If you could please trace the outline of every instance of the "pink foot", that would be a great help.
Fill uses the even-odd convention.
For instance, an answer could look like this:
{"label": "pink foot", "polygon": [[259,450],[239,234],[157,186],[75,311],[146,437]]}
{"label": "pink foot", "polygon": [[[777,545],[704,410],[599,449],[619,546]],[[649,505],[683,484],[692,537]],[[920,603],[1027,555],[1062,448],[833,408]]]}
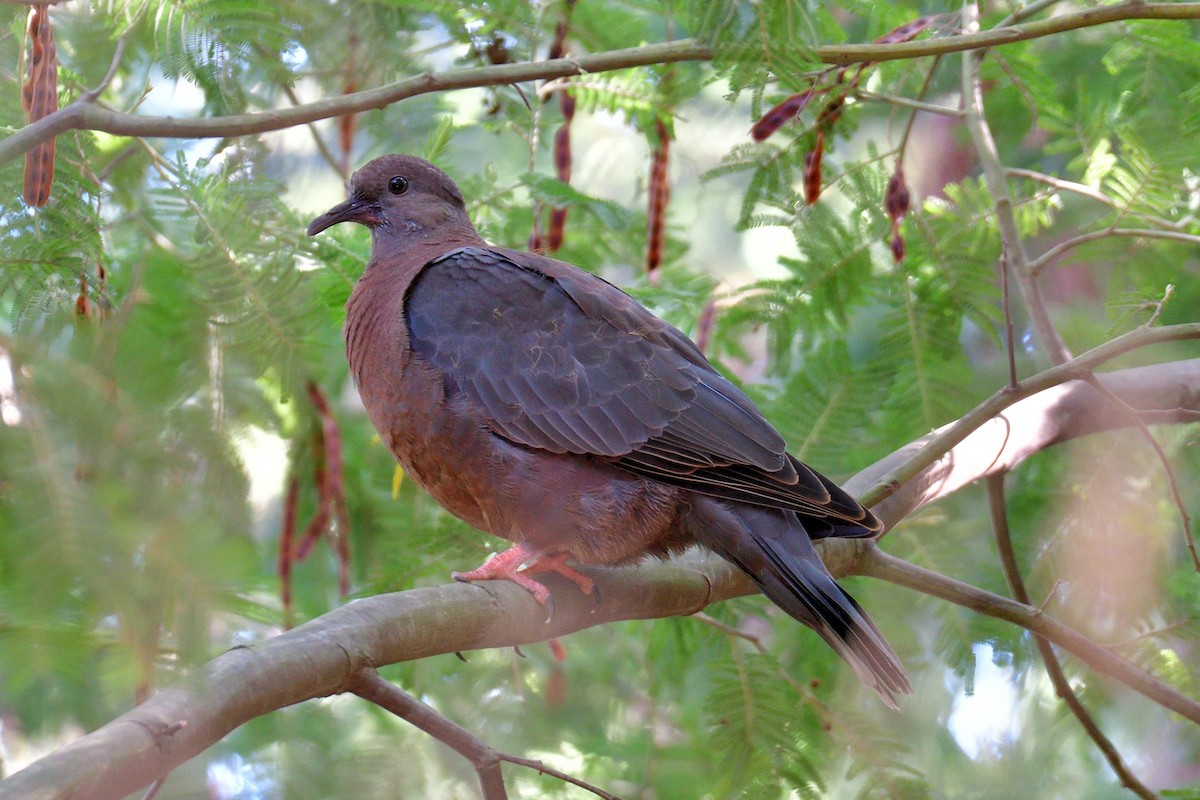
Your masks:
{"label": "pink foot", "polygon": [[[453,572],[451,578],[461,581],[508,580],[524,588],[542,605],[547,605],[551,602],[550,592],[544,585],[528,576],[531,572],[556,572],[575,583],[584,594],[593,594],[594,583],[590,578],[565,564],[569,556],[565,554],[542,555],[522,545],[518,544],[489,558],[482,566],[467,572]],[[531,564],[525,570],[521,570],[522,565],[531,560]]]}
{"label": "pink foot", "polygon": [[595,587],[592,579],[566,564],[569,556],[560,552],[559,554],[545,555],[538,558],[525,569],[529,573],[554,572],[561,575],[576,584],[585,595],[592,595]]}

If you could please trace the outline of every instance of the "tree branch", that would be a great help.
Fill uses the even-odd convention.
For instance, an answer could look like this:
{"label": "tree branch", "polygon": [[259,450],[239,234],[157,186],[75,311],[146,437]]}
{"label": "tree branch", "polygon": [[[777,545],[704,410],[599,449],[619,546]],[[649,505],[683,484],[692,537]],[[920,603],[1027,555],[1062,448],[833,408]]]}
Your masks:
{"label": "tree branch", "polygon": [[[846,484],[846,488],[866,505],[874,506],[904,487],[909,494],[928,477],[938,481],[948,480],[951,476],[945,469],[955,470],[960,477],[972,475],[967,481],[1013,468],[1015,462],[1006,465],[971,463],[976,472],[961,465],[961,460],[978,451],[993,453],[995,446],[982,444],[961,451],[958,446],[968,437],[986,426],[990,427],[997,446],[1009,438],[1009,427],[1027,416],[1025,407],[1020,413],[1001,415],[1004,410],[1017,405],[1018,401],[1038,395],[1042,399],[1029,406],[1029,411],[1053,395],[1042,395],[1045,390],[1088,375],[1097,366],[1127,352],[1157,343],[1200,338],[1200,322],[1151,328],[1140,327],[1088,351],[1066,363],[1043,371],[1020,382],[1016,389],[1004,387],[958,420],[904,447],[857,475]],[[927,499],[895,516],[897,521],[931,499]],[[946,460],[952,449],[960,465],[955,468],[955,459]],[[945,468],[927,472],[940,461]],[[906,501],[895,501],[902,506]]]}
{"label": "tree branch", "polygon": [[1006,167],[1005,172],[1009,177],[1021,178],[1044,184],[1059,190],[1073,193],[1099,202],[1121,213],[1121,215],[1144,220],[1165,230],[1181,230],[1189,224],[1188,218],[1174,221],[1155,215],[1129,210],[1126,204],[1121,203],[1093,187],[1080,183],[1056,177],[1034,170],[1015,167]]}
{"label": "tree branch", "polygon": [[863,550],[863,555],[858,565],[861,574],[878,578],[928,594],[989,616],[1008,621],[1026,629],[1074,654],[1090,667],[1121,682],[1155,702],[1200,725],[1200,702],[1183,695],[1145,671],[1036,608],[1002,597],[887,554],[870,542]]}
{"label": "tree branch", "polygon": [[605,800],[618,800],[614,795],[566,773],[551,768],[539,761],[513,756],[493,749],[473,734],[383,678],[374,669],[366,668],[359,671],[349,682],[347,690],[381,707],[413,725],[454,750],[468,760],[477,771],[484,800],[505,800],[507,796],[500,764],[506,762],[526,767],[582,788]]}
{"label": "tree branch", "polygon": [[[1129,769],[1116,747],[1100,728],[1072,688],[1050,643],[1038,635],[1033,639],[1055,691],[1094,742],[1124,786],[1145,800],[1158,800],[1158,796],[1142,783]],[[1012,544],[1005,502],[1003,475],[995,475],[986,480],[993,530],[1003,571],[1014,599],[1028,607],[1031,602],[1020,572]]]}
{"label": "tree branch", "polygon": [[[426,93],[550,79],[656,64],[713,60],[713,50],[708,44],[689,39],[567,58],[453,70],[438,74],[426,73],[374,88],[294,107],[220,117],[186,119],[128,114],[105,109],[82,98],[0,140],[0,165],[16,157],[40,143],[72,129],[87,129],[128,136],[188,138],[227,137],[262,133],[387,106],[404,99]],[[1200,2],[1150,2],[1130,1],[1084,9],[1042,20],[979,32],[909,42],[829,45],[814,48],[815,57],[824,63],[841,65],[913,58],[994,47],[1127,19],[1200,19]]]}
{"label": "tree branch", "polygon": [[[243,723],[287,705],[350,690],[362,669],[459,651],[533,643],[611,621],[689,615],[714,602],[755,592],[749,580],[720,558],[695,555],[631,568],[591,570],[605,600],[599,607],[555,575],[544,576],[557,599],[554,617],[546,622],[545,609],[512,583],[456,584],[418,589],[360,599],[260,644],[232,649],[102,728],[0,782],[0,800],[47,798],[102,800],[122,798],[200,752]],[[1012,468],[1031,452],[1073,437],[1129,425],[1129,417],[1098,399],[1097,391],[1083,381],[1072,381],[1015,404],[992,424],[981,426],[875,509],[887,524],[979,477]],[[816,544],[833,575],[864,571],[1027,627],[1077,655],[1086,662],[1200,724],[1200,706],[1062,624],[1030,608],[886,557],[869,541],[825,539]],[[1193,421],[1200,412],[1200,359],[1131,369],[1099,376],[1104,385],[1154,423]],[[847,486],[862,486],[929,443],[921,439],[857,475]],[[1129,338],[1109,344],[1129,348]]]}
{"label": "tree branch", "polygon": [[1027,264],[1027,268],[1034,277],[1044,268],[1051,265],[1065,253],[1082,245],[1093,241],[1117,237],[1132,237],[1136,238],[1170,240],[1194,246],[1200,245],[1200,236],[1174,230],[1108,228],[1101,230],[1088,232],[1068,239],[1052,247],[1040,256]]}
{"label": "tree branch", "polygon": [[[1061,364],[1069,360],[1071,355],[1053,323],[1037,282],[1037,276],[1028,267],[1028,259],[1015,217],[1013,199],[997,149],[984,113],[979,68],[985,51],[964,52],[961,83],[966,126],[973,143],[990,193],[994,201],[997,223],[1006,256],[1000,266],[1015,280],[1024,301],[1036,334],[1052,363]],[[964,4],[964,30],[972,30],[978,27],[978,7],[973,1]]]}

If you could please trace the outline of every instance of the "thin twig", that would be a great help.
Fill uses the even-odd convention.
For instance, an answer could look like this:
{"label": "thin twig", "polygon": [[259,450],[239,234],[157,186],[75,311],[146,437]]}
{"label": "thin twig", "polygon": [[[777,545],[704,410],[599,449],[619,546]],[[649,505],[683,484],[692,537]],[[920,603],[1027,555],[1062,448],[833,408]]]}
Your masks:
{"label": "thin twig", "polygon": [[1089,375],[1095,367],[1132,350],[1162,342],[1200,338],[1200,322],[1150,328],[1142,327],[1124,334],[1078,356],[1064,364],[1047,369],[1020,382],[1015,390],[1006,386],[935,435],[907,460],[890,471],[859,496],[860,501],[869,507],[886,498],[914,476],[936,461],[975,430],[1018,401],[1054,386]]}
{"label": "thin twig", "polygon": [[1043,269],[1052,264],[1065,253],[1087,243],[1112,237],[1129,237],[1177,241],[1195,246],[1200,244],[1200,236],[1177,231],[1133,228],[1108,228],[1078,235],[1059,243],[1028,263],[1027,268],[1034,277]]}
{"label": "thin twig", "polygon": [[449,747],[469,761],[478,774],[484,800],[506,800],[507,796],[498,755],[493,749],[473,734],[384,679],[372,668],[363,668],[356,672],[347,685],[346,690],[398,716]]}
{"label": "thin twig", "polygon": [[1156,325],[1165,307],[1174,293],[1175,289],[1174,284],[1167,284],[1161,299],[1155,302],[1153,312],[1144,324],[1144,327],[1150,328]]}
{"label": "thin twig", "polygon": [[1031,118],[1028,124],[1030,130],[1037,130],[1040,126],[1040,112],[1037,103],[1029,89],[1011,67],[1005,58],[998,53],[990,53],[990,55],[1022,97],[1031,114]]}
{"label": "thin twig", "polygon": [[1052,617],[1023,603],[1002,597],[887,554],[873,544],[864,547],[858,566],[861,573],[921,592],[998,619],[1009,621],[1053,642],[1079,658],[1096,671],[1110,676],[1158,704],[1200,725],[1200,702],[1184,695],[1156,677]]}
{"label": "thin twig", "polygon": [[[983,172],[986,184],[995,204],[995,213],[1002,243],[1006,249],[1011,270],[1022,296],[1038,339],[1053,364],[1061,364],[1071,360],[1071,354],[1053,322],[1034,273],[1027,268],[1028,260],[1014,212],[1014,203],[991,131],[984,114],[979,67],[983,51],[964,52],[961,77],[967,127]],[[965,2],[963,12],[964,31],[978,30],[978,9],[975,2]]]}
{"label": "thin twig", "polygon": [[1034,0],[1011,13],[1010,15],[999,22],[996,27],[1000,28],[1009,26],[1022,21],[1060,2],[1062,0]]}
{"label": "thin twig", "polygon": [[[1034,642],[1042,658],[1046,671],[1057,694],[1072,713],[1106,759],[1123,786],[1146,800],[1158,800],[1158,796],[1147,787],[1131,772],[1114,744],[1101,730],[1090,713],[1073,690],[1050,643],[1040,636],[1034,635]],[[1006,509],[1003,474],[989,477],[986,481],[993,530],[1004,575],[1015,600],[1029,606],[1030,599],[1021,576],[1012,544]]]}
{"label": "thin twig", "polygon": [[1195,542],[1191,534],[1191,521],[1178,484],[1178,479],[1167,455],[1138,412],[1099,381],[1093,373],[1089,372],[1082,377],[1108,401],[1122,411],[1155,453],[1163,469],[1168,485],[1168,489],[1180,520],[1181,530],[1195,570],[1200,574],[1200,559]]}
{"label": "thin twig", "polygon": [[[918,100],[923,100],[931,84],[934,75],[940,65],[942,57],[937,55],[933,60],[929,67],[917,96]],[[915,111],[907,120],[898,149],[897,161],[902,164],[906,149],[916,118]],[[963,118],[963,109],[954,109],[955,118]]]}
{"label": "thin twig", "polygon": [[[1125,206],[1097,189],[1088,185],[1052,176],[1035,170],[1013,167],[1005,167],[1005,173],[1011,177],[1023,178],[1044,184],[1063,191],[1067,191],[1094,200],[1118,211],[1123,211]],[[1150,222],[1163,230],[1182,230],[1193,220],[1185,219],[1174,221],[1158,216],[1141,212],[1129,212],[1124,215]]]}
{"label": "thin twig", "polygon": [[1170,631],[1189,626],[1195,625],[1198,620],[1189,618],[1173,622],[1145,632],[1121,641],[1107,643],[1106,646],[1112,649],[1120,649],[1127,648],[1151,638],[1156,638],[1161,636]]}
{"label": "thin twig", "polygon": [[[348,180],[349,176],[337,158],[332,154],[314,123],[306,123],[307,127],[318,151],[321,156],[343,180]],[[292,87],[284,82],[279,85],[294,107],[303,106],[302,102]]]}
{"label": "thin twig", "polygon": [[855,87],[849,94],[854,97],[866,101],[887,103],[893,105],[909,108],[928,113],[955,118],[962,118],[962,109],[931,103],[923,102],[917,99],[911,99],[901,96],[878,93]]}
{"label": "thin twig", "polygon": [[1007,247],[1002,247],[1000,275],[1003,314],[1005,329],[1005,338],[1009,377],[1008,389],[1016,390],[1019,382],[1017,372],[1015,352],[1015,328],[1012,314],[1010,292],[1010,267]]}
{"label": "thin twig", "polygon": [[153,782],[148,788],[141,800],[153,800],[165,782],[167,776],[164,775]]}
{"label": "thin twig", "polygon": [[80,98],[85,102],[94,102],[110,84],[115,76],[126,50],[130,30],[127,30],[118,37],[113,57],[105,74],[98,85],[92,89],[85,92]]}
{"label": "thin twig", "polygon": [[502,761],[525,767],[581,788],[605,800],[621,800],[621,798],[589,783],[547,765],[542,761],[515,756],[498,751],[497,756]]}
{"label": "thin twig", "polygon": [[478,774],[485,800],[502,800],[507,797],[500,764],[506,762],[527,767],[580,787],[605,800],[620,800],[616,796],[577,778],[550,767],[539,761],[510,755],[497,751],[473,734],[380,676],[375,669],[365,668],[357,671],[348,683],[346,690],[393,713],[454,750],[470,762]]}

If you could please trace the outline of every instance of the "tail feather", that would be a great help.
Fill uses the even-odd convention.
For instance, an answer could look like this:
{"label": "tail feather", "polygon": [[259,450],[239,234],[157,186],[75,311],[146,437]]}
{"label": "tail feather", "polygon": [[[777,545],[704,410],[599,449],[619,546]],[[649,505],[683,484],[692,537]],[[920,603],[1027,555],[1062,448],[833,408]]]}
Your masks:
{"label": "tail feather", "polygon": [[688,525],[696,539],[743,570],[777,606],[816,631],[851,666],[864,684],[874,689],[888,706],[896,709],[895,694],[911,694],[911,687],[898,657],[859,604],[835,582],[822,563],[799,517],[793,512],[698,497],[693,501]]}

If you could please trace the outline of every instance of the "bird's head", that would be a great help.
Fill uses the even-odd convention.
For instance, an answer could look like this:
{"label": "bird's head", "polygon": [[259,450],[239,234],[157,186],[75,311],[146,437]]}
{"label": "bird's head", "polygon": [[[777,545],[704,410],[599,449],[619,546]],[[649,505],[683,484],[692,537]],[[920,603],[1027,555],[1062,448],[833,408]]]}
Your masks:
{"label": "bird's head", "polygon": [[388,155],[373,160],[355,173],[349,183],[349,199],[335,206],[311,222],[307,229],[308,235],[312,236],[340,222],[357,222],[375,231],[379,229],[390,229],[400,237],[428,233],[448,224],[470,224],[467,217],[463,195],[448,176],[430,163],[415,157],[402,155]]}

